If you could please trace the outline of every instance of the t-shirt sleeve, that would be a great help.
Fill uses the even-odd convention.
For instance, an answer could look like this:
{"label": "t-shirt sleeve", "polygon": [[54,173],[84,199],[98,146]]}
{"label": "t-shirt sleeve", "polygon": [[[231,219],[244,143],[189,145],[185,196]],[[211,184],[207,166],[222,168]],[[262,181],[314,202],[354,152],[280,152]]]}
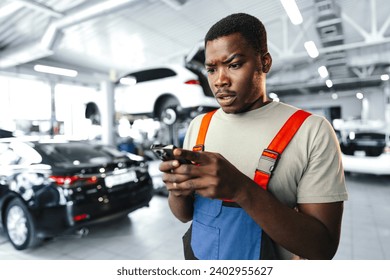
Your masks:
{"label": "t-shirt sleeve", "polygon": [[309,141],[309,158],[306,169],[298,185],[297,202],[300,203],[325,203],[330,202],[343,201],[348,199],[345,182],[344,171],[342,166],[340,146],[334,131],[329,122],[322,117],[319,126],[310,134]]}

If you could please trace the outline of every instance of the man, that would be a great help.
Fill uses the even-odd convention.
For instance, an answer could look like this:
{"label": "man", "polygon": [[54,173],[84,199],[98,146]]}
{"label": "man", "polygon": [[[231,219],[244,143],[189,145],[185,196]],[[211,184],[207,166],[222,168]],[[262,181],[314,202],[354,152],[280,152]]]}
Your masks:
{"label": "man", "polygon": [[217,110],[210,120],[204,143],[204,151],[190,151],[196,144],[203,116],[196,117],[191,123],[186,136],[183,149],[174,149],[175,158],[191,160],[192,164],[184,164],[177,160],[162,162],[159,169],[164,172],[163,179],[169,191],[169,205],[174,215],[183,222],[192,221],[191,227],[183,238],[186,258],[205,259],[289,259],[297,257],[308,259],[332,259],[338,248],[344,200],[347,196],[337,140],[330,124],[322,117],[311,115],[306,118],[283,152],[276,166],[268,183],[261,187],[253,178],[263,151],[286,122],[298,109],[282,103],[270,102],[266,95],[266,76],[273,61],[267,49],[266,32],[262,23],[255,17],[241,13],[228,16],[211,27],[205,38],[205,61],[209,84],[221,108]]}

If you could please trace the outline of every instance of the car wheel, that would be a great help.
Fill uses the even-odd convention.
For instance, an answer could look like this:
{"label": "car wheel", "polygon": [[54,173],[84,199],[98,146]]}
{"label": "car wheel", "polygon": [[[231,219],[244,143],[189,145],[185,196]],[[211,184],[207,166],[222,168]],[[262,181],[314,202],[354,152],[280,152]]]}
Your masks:
{"label": "car wheel", "polygon": [[159,107],[158,114],[159,121],[167,125],[172,125],[176,122],[178,118],[178,114],[177,109],[179,105],[179,103],[176,99],[170,98],[164,101]]}
{"label": "car wheel", "polygon": [[23,250],[29,247],[35,246],[38,242],[35,232],[35,226],[26,206],[20,199],[16,198],[11,201],[8,205],[6,209],[5,216],[5,227],[7,235],[10,241],[14,247],[18,250]]}

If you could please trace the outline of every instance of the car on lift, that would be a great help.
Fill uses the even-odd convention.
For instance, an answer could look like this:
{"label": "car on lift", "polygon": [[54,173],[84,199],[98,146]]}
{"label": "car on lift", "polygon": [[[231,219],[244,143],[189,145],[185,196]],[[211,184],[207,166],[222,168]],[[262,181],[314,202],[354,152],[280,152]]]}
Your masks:
{"label": "car on lift", "polygon": [[[125,115],[150,117],[158,120],[168,125],[172,125],[180,118],[184,118],[188,117],[192,118],[198,114],[219,108],[219,106],[208,84],[206,72],[203,63],[204,55],[196,53],[187,57],[183,64],[172,64],[142,69],[122,76],[118,81],[115,89],[116,109],[118,113]],[[199,52],[204,53],[203,48]]]}
{"label": "car on lift", "polygon": [[20,139],[17,137],[0,139],[0,224],[9,240],[16,250],[21,250],[38,245],[45,239],[79,231],[94,223],[116,217],[124,216],[140,208],[148,206],[154,192],[151,178],[148,172],[147,162],[141,157],[127,153],[121,152],[110,146],[88,142],[70,141]]}
{"label": "car on lift", "polygon": [[361,173],[379,175],[390,175],[390,127],[381,124],[377,125],[374,123],[367,123],[363,124],[355,122],[344,127],[339,133],[340,149],[341,147],[343,167],[346,173]]}

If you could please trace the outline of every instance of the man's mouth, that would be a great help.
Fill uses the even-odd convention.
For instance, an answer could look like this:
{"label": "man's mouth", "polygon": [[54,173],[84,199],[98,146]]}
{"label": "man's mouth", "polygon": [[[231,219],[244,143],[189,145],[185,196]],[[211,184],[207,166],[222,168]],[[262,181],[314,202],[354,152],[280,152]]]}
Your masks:
{"label": "man's mouth", "polygon": [[222,106],[229,106],[233,104],[233,103],[236,99],[236,94],[232,92],[217,92],[215,97],[216,97],[218,103]]}

